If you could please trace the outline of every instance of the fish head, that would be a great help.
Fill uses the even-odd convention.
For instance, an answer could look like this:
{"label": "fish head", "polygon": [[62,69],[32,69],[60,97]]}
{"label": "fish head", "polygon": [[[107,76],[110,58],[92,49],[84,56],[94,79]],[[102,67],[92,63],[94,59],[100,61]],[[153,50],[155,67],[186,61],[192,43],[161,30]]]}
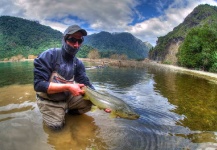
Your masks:
{"label": "fish head", "polygon": [[125,107],[121,107],[123,108],[118,108],[120,109],[116,110],[116,115],[122,118],[134,120],[139,118],[141,116],[138,114],[132,109],[128,107],[127,108]]}

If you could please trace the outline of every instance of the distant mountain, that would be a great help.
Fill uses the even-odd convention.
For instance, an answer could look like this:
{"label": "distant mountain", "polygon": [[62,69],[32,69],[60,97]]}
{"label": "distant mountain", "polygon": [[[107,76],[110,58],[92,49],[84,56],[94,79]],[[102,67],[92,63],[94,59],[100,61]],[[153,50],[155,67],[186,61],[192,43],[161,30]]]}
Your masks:
{"label": "distant mountain", "polygon": [[126,32],[118,33],[111,33],[103,31],[102,32],[90,35],[86,37],[85,38],[84,44],[95,48],[103,54],[101,55],[113,54],[111,53],[120,54],[125,54],[129,57],[127,58],[136,59],[143,59],[147,57],[148,57],[148,53],[150,49],[147,45],[145,45],[142,41],[135,37],[131,34]]}
{"label": "distant mountain", "polygon": [[177,62],[177,56],[178,50],[181,44],[182,44],[190,30],[191,30],[196,27],[201,27],[205,25],[211,27],[215,25],[217,21],[217,7],[215,6],[211,6],[207,4],[203,5],[200,5],[195,8],[185,19],[181,24],[176,27],[170,32],[166,35],[158,38],[157,43],[157,44],[154,48],[154,49],[149,52],[149,58],[153,60],[159,61],[173,63],[171,64],[176,64]]}
{"label": "distant mountain", "polygon": [[59,47],[61,43],[62,33],[58,31],[53,29],[50,27],[39,24],[40,23],[36,21],[32,21],[20,18],[8,16],[1,16],[0,19],[0,59],[5,58],[6,58],[20,54],[27,57],[29,54],[37,55],[43,51],[49,48],[54,47]]}
{"label": "distant mountain", "polygon": [[[37,55],[46,50],[50,48],[57,47],[61,47],[62,33],[58,31],[51,28],[52,27],[42,25],[37,21],[33,21],[15,17],[7,16],[1,16],[0,19],[0,60],[21,54],[27,58],[28,55]],[[128,58],[139,59],[143,59],[148,57],[149,47],[145,45],[142,41],[136,38],[130,33],[117,33],[102,32],[91,35],[85,37],[85,41],[82,46],[77,56],[80,57],[87,57],[90,50],[97,49],[103,57],[108,57],[112,54],[127,54]]]}
{"label": "distant mountain", "polygon": [[143,43],[150,49],[154,47],[147,41]]}

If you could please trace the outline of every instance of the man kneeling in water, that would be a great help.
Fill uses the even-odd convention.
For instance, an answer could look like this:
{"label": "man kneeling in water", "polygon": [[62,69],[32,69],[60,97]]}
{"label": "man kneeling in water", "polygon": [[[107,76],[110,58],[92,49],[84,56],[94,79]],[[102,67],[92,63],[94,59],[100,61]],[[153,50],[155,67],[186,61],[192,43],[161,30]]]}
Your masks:
{"label": "man kneeling in water", "polygon": [[[92,105],[93,104],[89,101],[81,99],[84,92],[82,89],[83,86],[88,86],[93,89],[94,89],[87,76],[85,72],[85,68],[83,63],[77,58],[75,56],[79,49],[83,41],[83,36],[87,36],[87,31],[83,29],[76,25],[68,26],[63,35],[61,48],[55,48],[49,49],[40,54],[34,61],[34,88],[37,94],[36,95],[37,103],[43,118],[44,123],[48,126],[54,129],[61,129],[65,122],[65,113],[67,112],[71,114],[82,114],[90,110]],[[74,81],[80,84],[73,84]]]}

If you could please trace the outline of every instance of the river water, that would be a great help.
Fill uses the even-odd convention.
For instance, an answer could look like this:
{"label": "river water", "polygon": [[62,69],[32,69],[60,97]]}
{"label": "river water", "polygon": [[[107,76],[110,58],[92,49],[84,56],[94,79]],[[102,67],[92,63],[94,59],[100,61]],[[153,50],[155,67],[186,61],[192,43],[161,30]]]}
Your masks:
{"label": "river water", "polygon": [[149,67],[141,69],[123,68],[113,68],[109,67],[98,69],[91,69],[86,71],[89,77],[96,89],[102,92],[106,92],[122,99],[132,107],[141,117],[137,120],[130,120],[119,118],[111,118],[108,113],[101,110],[97,110],[93,112],[89,112],[83,115],[75,116],[66,115],[66,125],[62,131],[53,131],[43,125],[42,118],[35,101],[35,93],[33,87],[33,61],[25,61],[13,63],[15,62],[0,63],[0,149],[3,150],[98,150],[174,150],[204,149],[211,150],[217,149],[217,84],[204,79],[180,73],[158,68]]}

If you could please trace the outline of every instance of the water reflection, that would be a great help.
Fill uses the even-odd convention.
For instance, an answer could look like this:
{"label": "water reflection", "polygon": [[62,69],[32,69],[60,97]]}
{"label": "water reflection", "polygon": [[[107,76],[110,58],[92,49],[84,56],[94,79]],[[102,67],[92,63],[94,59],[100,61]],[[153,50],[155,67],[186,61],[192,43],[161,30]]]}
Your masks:
{"label": "water reflection", "polygon": [[209,82],[208,80],[202,79],[197,77],[193,77],[183,74],[171,72],[168,72],[168,70],[160,70],[160,73],[155,73],[157,71],[152,69],[153,74],[155,72],[154,80],[156,81],[155,90],[157,91],[165,97],[167,97],[169,102],[177,106],[177,107],[172,111],[176,113],[184,116],[184,118],[177,123],[177,124],[188,128],[194,132],[187,134],[176,134],[182,136],[189,139],[195,143],[201,143],[201,141],[206,142],[217,142],[216,134],[217,128],[217,104],[216,106],[217,95],[216,91],[217,89],[217,85]]}
{"label": "water reflection", "polygon": [[128,88],[132,86],[141,82],[142,80],[147,79],[149,78],[149,74],[146,73],[146,70],[142,69],[138,69],[122,68],[115,68],[107,67],[103,69],[92,69],[87,71],[87,73],[89,77],[94,83],[94,85],[102,87],[102,86],[105,87],[110,86],[107,88],[117,89],[121,89],[119,90],[123,91],[123,89]]}
{"label": "water reflection", "polygon": [[33,105],[35,101],[35,93],[32,85],[26,84],[28,85],[15,85],[2,87],[0,91],[1,91],[0,95],[0,110],[1,118],[0,116],[1,120],[3,115],[4,116],[10,115],[10,118],[12,115],[10,114],[12,114],[16,115],[18,112],[22,112],[34,109],[34,107]]}
{"label": "water reflection", "polygon": [[33,62],[31,61],[25,61],[21,62],[0,62],[0,87],[7,86],[5,85],[18,84],[28,84],[33,83]]}
{"label": "water reflection", "polygon": [[48,144],[52,145],[53,148],[57,150],[78,149],[96,149],[103,150],[102,146],[106,145],[106,144],[100,141],[100,139],[95,136],[96,132],[97,132],[98,128],[94,123],[94,118],[91,117],[87,115],[73,116],[74,117],[67,115],[66,118],[66,125],[63,130],[59,131],[54,131],[50,130],[47,126],[43,126],[44,131],[48,134],[48,138],[47,140]]}
{"label": "water reflection", "polygon": [[[217,149],[217,144],[216,119],[217,113],[216,98],[217,85],[211,83],[206,80],[182,74],[154,68],[138,69],[116,68],[107,68],[87,70],[87,73],[97,90],[103,90],[122,99],[136,110],[142,116],[137,120],[128,120],[120,118],[112,119],[108,114],[101,110],[93,112],[89,112],[84,115],[76,116],[66,116],[66,125],[64,129],[58,132],[54,132],[43,125],[41,115],[35,102],[35,94],[33,87],[32,62],[9,63],[0,64],[0,71],[3,72],[0,76],[0,81],[1,85],[0,90],[0,144],[2,150],[11,149],[44,149],[48,150],[53,149],[59,149],[63,150],[74,149],[84,150],[88,149],[103,150],[130,150],[134,149],[139,150],[148,150],[187,149]],[[10,78],[13,78],[13,82],[9,82]]]}
{"label": "water reflection", "polygon": [[94,123],[94,118],[88,115],[72,116],[66,115],[66,125],[64,129],[59,132],[55,132],[49,129],[45,126],[43,126],[42,119],[40,112],[35,101],[35,93],[32,85],[26,85],[14,85],[2,87],[0,95],[2,95],[0,98],[0,140],[1,150],[14,149],[30,150],[47,149],[45,150],[54,149],[62,149],[60,150],[69,149],[88,149],[86,148],[95,149],[102,149],[107,146],[100,139],[96,137],[96,133],[98,128]]}
{"label": "water reflection", "polygon": [[21,149],[25,150],[30,149],[38,149],[39,144],[41,149],[49,149],[49,145],[41,141],[46,141],[46,135],[43,131],[41,127],[41,119],[39,111],[36,106],[35,99],[35,94],[32,85],[26,84],[28,85],[15,85],[7,86],[0,88],[0,125],[0,144],[2,150],[12,149],[16,150],[17,149]]}

